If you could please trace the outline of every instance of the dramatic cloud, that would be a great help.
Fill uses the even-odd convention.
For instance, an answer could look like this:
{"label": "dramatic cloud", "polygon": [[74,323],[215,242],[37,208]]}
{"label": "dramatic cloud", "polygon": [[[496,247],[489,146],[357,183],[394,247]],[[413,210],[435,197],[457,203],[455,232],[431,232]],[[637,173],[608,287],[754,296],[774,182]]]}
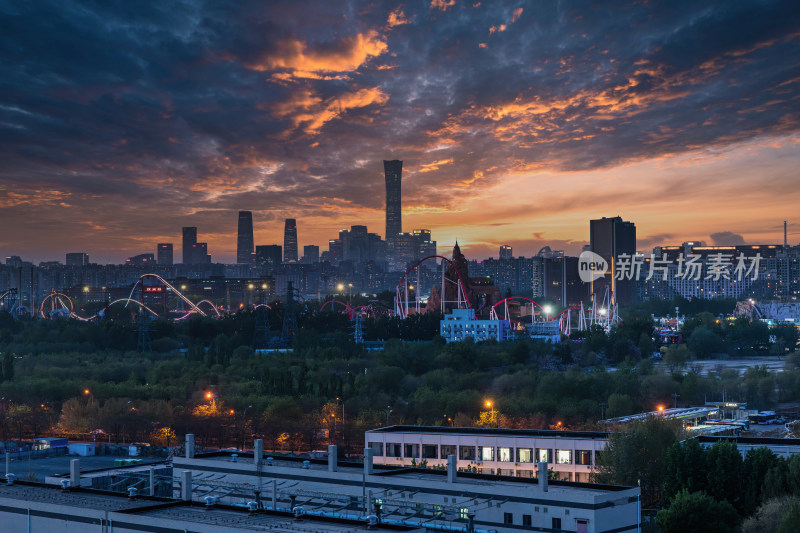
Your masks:
{"label": "dramatic cloud", "polygon": [[732,246],[733,245],[742,245],[746,244],[743,236],[729,231],[722,231],[724,232],[711,233],[710,237],[714,245]]}
{"label": "dramatic cloud", "polygon": [[323,244],[341,228],[362,222],[381,232],[384,200],[382,159],[403,159],[404,229],[430,227],[439,243],[459,242],[476,253],[489,253],[508,240],[518,253],[534,253],[546,243],[575,252],[588,239],[588,219],[619,214],[637,223],[643,249],[714,234],[722,240],[780,241],[780,221],[793,215],[800,200],[796,173],[800,160],[800,10],[789,0],[652,3],[575,1],[529,4],[517,1],[434,0],[422,3],[378,1],[264,1],[90,2],[35,0],[0,4],[0,208],[0,253],[28,255],[31,260],[61,258],[66,249],[90,251],[101,261],[152,250],[156,242],[179,242],[180,226],[196,224],[216,260],[233,260],[237,210],[253,210],[258,244],[280,241],[282,217],[298,218],[301,244]]}

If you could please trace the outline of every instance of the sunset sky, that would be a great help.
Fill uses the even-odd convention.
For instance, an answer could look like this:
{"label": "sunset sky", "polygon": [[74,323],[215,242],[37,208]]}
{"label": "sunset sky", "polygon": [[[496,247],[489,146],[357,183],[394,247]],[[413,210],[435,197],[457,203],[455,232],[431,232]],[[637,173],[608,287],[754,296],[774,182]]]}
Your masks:
{"label": "sunset sky", "polygon": [[516,255],[531,255],[544,245],[576,253],[588,239],[589,219],[617,215],[636,223],[640,250],[694,239],[723,244],[782,242],[782,220],[788,220],[793,245],[800,241],[800,12],[797,1],[649,1],[625,2],[442,0],[408,2],[346,1],[8,1],[0,0],[0,256],[19,255],[28,260],[64,260],[64,252],[88,251],[93,262],[119,262],[129,255],[154,251],[156,242],[173,242],[179,259],[181,226],[195,226],[216,262],[235,262],[237,211],[253,210],[256,244],[282,244],[283,218],[297,217],[300,246],[317,243],[324,250],[340,228],[362,223],[381,236],[385,227],[383,159],[403,159],[403,230],[430,227],[443,252],[457,239],[470,258],[496,257],[499,244],[512,244]]}

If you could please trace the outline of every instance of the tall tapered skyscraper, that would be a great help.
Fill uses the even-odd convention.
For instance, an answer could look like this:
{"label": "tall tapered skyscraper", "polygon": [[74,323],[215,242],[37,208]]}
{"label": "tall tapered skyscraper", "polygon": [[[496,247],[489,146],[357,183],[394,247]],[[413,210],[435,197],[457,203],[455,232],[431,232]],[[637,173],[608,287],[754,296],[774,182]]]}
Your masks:
{"label": "tall tapered skyscraper", "polygon": [[255,259],[254,254],[254,247],[253,226],[252,213],[249,211],[240,211],[238,218],[237,258],[237,264],[253,264]]}
{"label": "tall tapered skyscraper", "polygon": [[296,263],[298,260],[298,245],[296,220],[292,218],[285,219],[284,238],[284,244],[283,253],[284,263]]}
{"label": "tall tapered skyscraper", "polygon": [[401,188],[402,170],[402,161],[398,160],[392,160],[388,161],[384,160],[385,179],[386,187],[386,231],[385,240],[389,240],[402,232]]}

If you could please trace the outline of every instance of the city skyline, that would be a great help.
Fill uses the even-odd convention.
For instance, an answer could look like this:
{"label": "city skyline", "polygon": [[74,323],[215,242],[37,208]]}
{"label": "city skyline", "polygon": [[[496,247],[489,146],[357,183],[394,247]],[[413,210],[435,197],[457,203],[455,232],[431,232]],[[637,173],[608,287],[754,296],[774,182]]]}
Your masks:
{"label": "city skyline", "polygon": [[324,5],[274,2],[236,6],[208,1],[191,10],[164,6],[78,8],[68,3],[37,2],[4,9],[6,24],[0,40],[7,74],[0,97],[0,206],[0,255],[20,255],[32,261],[62,260],[65,252],[83,250],[99,263],[116,263],[169,242],[179,245],[181,227],[196,227],[217,262],[236,262],[236,212],[253,211],[255,244],[281,243],[284,218],[299,220],[299,245],[323,245],[342,229],[358,223],[379,232],[385,227],[385,160],[403,160],[402,229],[430,228],[443,250],[458,240],[470,257],[496,256],[499,245],[512,245],[515,255],[533,256],[544,244],[575,254],[589,239],[586,220],[618,215],[637,224],[639,249],[697,239],[719,244],[782,242],[782,221],[790,221],[790,244],[798,241],[791,216],[800,197],[796,168],[800,168],[800,63],[800,14],[791,2],[675,4],[665,8],[638,5],[482,3],[437,1],[420,4],[333,2]]}

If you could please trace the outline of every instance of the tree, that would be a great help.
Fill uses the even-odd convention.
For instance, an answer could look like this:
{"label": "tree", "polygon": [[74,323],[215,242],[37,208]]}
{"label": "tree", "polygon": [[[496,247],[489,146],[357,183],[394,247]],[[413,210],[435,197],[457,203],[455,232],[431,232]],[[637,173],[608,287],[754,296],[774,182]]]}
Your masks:
{"label": "tree", "polygon": [[608,399],[608,409],[607,414],[608,418],[613,418],[628,415],[634,412],[633,400],[628,394],[612,393]]}
{"label": "tree", "polygon": [[800,530],[800,501],[794,498],[785,516],[783,517],[778,533],[795,533]]}
{"label": "tree", "polygon": [[656,518],[656,522],[662,533],[728,533],[736,530],[739,523],[739,516],[733,506],[727,502],[719,502],[703,492],[689,492],[684,489],[676,495],[669,507],[658,512]]}
{"label": "tree", "polygon": [[680,428],[674,422],[655,417],[648,417],[645,421],[634,423],[621,432],[612,434],[605,449],[598,462],[598,472],[593,476],[597,482],[641,487],[643,504],[652,505],[660,500],[666,477],[666,451],[677,441]]}
{"label": "tree", "polygon": [[2,363],[0,370],[0,381],[11,381],[14,377],[14,356],[10,351],[6,351],[3,356]]}
{"label": "tree", "polygon": [[744,461],[742,482],[743,496],[743,507],[746,514],[753,514],[762,502],[762,488],[768,471],[778,463],[778,458],[772,451],[765,447],[755,448],[747,451]]}
{"label": "tree", "polygon": [[688,348],[697,355],[698,358],[707,358],[715,353],[722,352],[724,345],[723,339],[706,326],[701,326],[694,329],[687,341]]}
{"label": "tree", "polygon": [[670,499],[684,489],[690,492],[697,492],[702,490],[707,486],[708,468],[706,452],[696,439],[689,439],[682,443],[677,442],[669,448],[666,458],[666,468],[667,472],[665,486],[665,494]]}
{"label": "tree", "polygon": [[742,507],[741,494],[741,485],[743,460],[735,442],[728,441],[719,441],[707,450],[708,470],[708,481],[707,490],[709,495],[716,500],[729,502],[740,508]]}
{"label": "tree", "polygon": [[[798,500],[792,497],[780,497],[767,500],[757,509],[755,513],[744,521],[742,525],[742,533],[752,533],[777,532],[781,529],[782,523],[789,510]],[[790,531],[799,531],[796,528]]]}

